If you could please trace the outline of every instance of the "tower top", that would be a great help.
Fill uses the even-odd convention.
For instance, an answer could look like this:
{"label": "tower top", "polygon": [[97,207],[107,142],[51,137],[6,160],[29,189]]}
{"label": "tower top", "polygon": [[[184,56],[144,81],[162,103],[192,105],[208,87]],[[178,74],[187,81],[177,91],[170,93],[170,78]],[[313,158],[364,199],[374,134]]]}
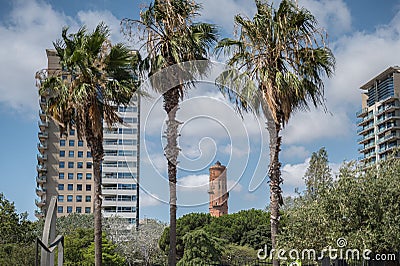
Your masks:
{"label": "tower top", "polygon": [[218,161],[214,164],[216,165],[211,166],[210,169],[213,168],[227,168],[223,165],[222,165],[220,161]]}

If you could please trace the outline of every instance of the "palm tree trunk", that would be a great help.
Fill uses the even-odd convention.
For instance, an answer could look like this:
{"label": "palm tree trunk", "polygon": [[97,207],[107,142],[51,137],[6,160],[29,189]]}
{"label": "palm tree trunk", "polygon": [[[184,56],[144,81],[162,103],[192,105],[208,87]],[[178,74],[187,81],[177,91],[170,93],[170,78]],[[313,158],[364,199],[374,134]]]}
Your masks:
{"label": "palm tree trunk", "polygon": [[102,219],[101,208],[102,204],[101,193],[101,160],[95,160],[94,158],[93,162],[94,184],[94,218],[95,250],[95,266],[102,266],[102,222],[101,217]]}
{"label": "palm tree trunk", "polygon": [[102,179],[101,172],[101,163],[103,158],[103,154],[102,137],[94,137],[92,133],[89,133],[87,140],[91,150],[93,161],[93,167],[94,189],[94,233],[95,255],[95,266],[102,266],[102,218],[101,209],[102,205],[101,190]]}
{"label": "palm tree trunk", "polygon": [[[281,137],[279,134],[281,129],[280,125],[274,122],[268,121],[267,126],[269,132],[270,138],[270,164],[269,168],[270,186],[270,212],[271,234],[272,249],[276,249],[277,240],[279,225],[280,214],[279,210],[282,203],[282,193],[280,185],[282,182],[280,167],[281,169],[281,164],[279,160],[279,155],[281,143]],[[274,255],[273,262],[273,266],[279,266],[279,261]]]}
{"label": "palm tree trunk", "polygon": [[178,135],[178,129],[180,122],[176,121],[176,113],[178,109],[179,101],[179,88],[174,88],[169,90],[163,94],[164,102],[164,108],[168,116],[168,120],[166,121],[167,127],[165,134],[167,140],[167,144],[164,150],[168,163],[168,177],[169,181],[170,203],[170,245],[169,256],[168,261],[170,266],[172,265],[176,265],[176,214],[177,208],[176,204],[177,200],[176,191],[176,186],[177,162],[177,158],[179,154],[180,148],[179,150],[177,141]]}

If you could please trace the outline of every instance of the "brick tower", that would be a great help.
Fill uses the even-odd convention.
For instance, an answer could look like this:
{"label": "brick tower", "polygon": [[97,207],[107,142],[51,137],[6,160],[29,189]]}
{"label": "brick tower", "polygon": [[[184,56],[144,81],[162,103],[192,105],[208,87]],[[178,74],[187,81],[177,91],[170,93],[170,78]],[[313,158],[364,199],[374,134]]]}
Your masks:
{"label": "brick tower", "polygon": [[209,181],[209,211],[211,215],[215,217],[219,217],[223,215],[228,214],[228,202],[229,194],[227,191],[227,177],[226,172],[227,170],[225,166],[221,165],[221,164],[218,160],[215,165],[211,166],[209,169],[210,174]]}

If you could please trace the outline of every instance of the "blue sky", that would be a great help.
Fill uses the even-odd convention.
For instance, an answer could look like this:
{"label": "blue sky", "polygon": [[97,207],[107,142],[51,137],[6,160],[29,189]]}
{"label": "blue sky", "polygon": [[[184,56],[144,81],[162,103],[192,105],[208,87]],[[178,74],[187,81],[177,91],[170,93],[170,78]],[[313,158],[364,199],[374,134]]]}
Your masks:
{"label": "blue sky", "polygon": [[[1,180],[0,191],[16,204],[18,211],[28,211],[33,220],[35,192],[37,125],[38,105],[34,77],[36,71],[46,66],[45,48],[52,48],[52,42],[60,36],[61,28],[67,24],[73,32],[83,23],[92,28],[101,21],[105,21],[111,28],[113,41],[125,40],[119,32],[119,23],[122,18],[137,18],[142,1],[80,0],[59,1],[55,0],[26,0],[0,1],[0,78],[0,123],[3,129],[0,134],[0,176]],[[356,89],[388,66],[400,65],[400,8],[400,1],[390,0],[376,1],[354,0],[299,0],[299,4],[309,8],[329,33],[329,43],[336,57],[337,67],[335,77],[326,81],[327,113],[317,110],[294,115],[283,133],[284,143],[282,154],[282,172],[285,180],[284,195],[292,195],[295,187],[302,187],[302,179],[310,154],[322,146],[326,146],[334,171],[343,161],[357,158],[355,113],[360,107],[360,92]],[[204,83],[190,93],[182,104],[178,117],[183,123],[180,144],[182,150],[179,179],[182,186],[178,193],[179,216],[192,211],[208,212],[206,185],[208,167],[217,160],[228,166],[228,178],[232,188],[229,201],[230,212],[251,208],[265,208],[269,195],[267,185],[263,180],[268,163],[267,137],[264,131],[264,121],[246,114],[244,123],[209,83]],[[160,100],[156,97],[143,102],[142,119],[148,118],[147,123],[143,122],[141,175],[142,185],[146,192],[142,193],[140,216],[168,220],[166,172],[166,165],[161,152],[162,140],[161,136],[164,117]],[[200,19],[220,25],[221,36],[229,36],[233,30],[232,19],[235,14],[240,13],[251,16],[255,9],[253,1],[245,0],[201,0],[204,8]]]}

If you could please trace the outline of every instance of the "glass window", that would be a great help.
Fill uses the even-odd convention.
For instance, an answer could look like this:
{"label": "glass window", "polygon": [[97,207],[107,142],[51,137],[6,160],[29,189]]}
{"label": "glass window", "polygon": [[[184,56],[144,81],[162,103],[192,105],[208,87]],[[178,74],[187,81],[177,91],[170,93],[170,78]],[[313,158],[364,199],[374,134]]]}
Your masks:
{"label": "glass window", "polygon": [[59,153],[59,157],[65,157],[65,151],[60,151]]}
{"label": "glass window", "polygon": [[65,140],[60,140],[60,144],[59,142],[60,146],[65,146],[65,142],[66,144]]}
{"label": "glass window", "polygon": [[58,190],[60,191],[64,190],[64,184],[58,184]]}
{"label": "glass window", "polygon": [[70,131],[70,135],[73,136],[75,135],[75,130],[71,129]]}
{"label": "glass window", "polygon": [[81,195],[77,195],[76,198],[76,202],[82,202],[82,196]]}
{"label": "glass window", "polygon": [[68,173],[68,179],[70,179],[70,180],[74,178],[74,174],[72,173]]}
{"label": "glass window", "polygon": [[82,208],[80,207],[76,207],[76,213],[81,213],[82,212]]}
{"label": "glass window", "polygon": [[90,213],[91,212],[91,208],[89,207],[85,207],[85,213]]}
{"label": "glass window", "polygon": [[92,156],[90,151],[88,151],[87,154],[87,158],[91,158]]}
{"label": "glass window", "polygon": [[73,190],[73,184],[68,184],[68,190],[71,191]]}
{"label": "glass window", "polygon": [[74,140],[69,140],[69,146],[73,147],[75,142]]}
{"label": "glass window", "polygon": [[77,162],[77,168],[83,168],[83,162]]}
{"label": "glass window", "polygon": [[83,178],[83,174],[81,173],[77,173],[77,179],[80,180]]}
{"label": "glass window", "polygon": [[77,191],[82,191],[82,184],[78,184],[77,187]]}
{"label": "glass window", "polygon": [[58,214],[59,213],[63,213],[63,206],[58,206],[57,209]]}
{"label": "glass window", "polygon": [[59,161],[59,168],[65,168],[65,162],[61,161],[60,163]]}
{"label": "glass window", "polygon": [[59,173],[59,179],[64,179],[64,173]]}
{"label": "glass window", "polygon": [[86,186],[86,191],[91,191],[91,186],[92,185],[88,184]]}
{"label": "glass window", "polygon": [[64,196],[62,195],[58,195],[58,202],[64,202]]}
{"label": "glass window", "polygon": [[85,199],[86,202],[91,202],[91,196],[86,196]]}
{"label": "glass window", "polygon": [[74,151],[69,151],[69,157],[74,157]]}
{"label": "glass window", "polygon": [[83,151],[78,151],[78,158],[82,158],[83,156]]}
{"label": "glass window", "polygon": [[68,168],[74,168],[74,162],[68,162]]}
{"label": "glass window", "polygon": [[78,146],[81,147],[83,147],[83,141],[81,140],[78,141]]}
{"label": "glass window", "polygon": [[72,206],[67,206],[67,213],[72,213]]}
{"label": "glass window", "polygon": [[73,200],[73,196],[72,195],[68,195],[67,198],[67,202],[72,202]]}
{"label": "glass window", "polygon": [[86,166],[87,169],[91,169],[92,167],[92,162],[88,162],[87,161]]}
{"label": "glass window", "polygon": [[92,174],[90,173],[86,173],[86,178],[87,180],[91,180],[92,178]]}

